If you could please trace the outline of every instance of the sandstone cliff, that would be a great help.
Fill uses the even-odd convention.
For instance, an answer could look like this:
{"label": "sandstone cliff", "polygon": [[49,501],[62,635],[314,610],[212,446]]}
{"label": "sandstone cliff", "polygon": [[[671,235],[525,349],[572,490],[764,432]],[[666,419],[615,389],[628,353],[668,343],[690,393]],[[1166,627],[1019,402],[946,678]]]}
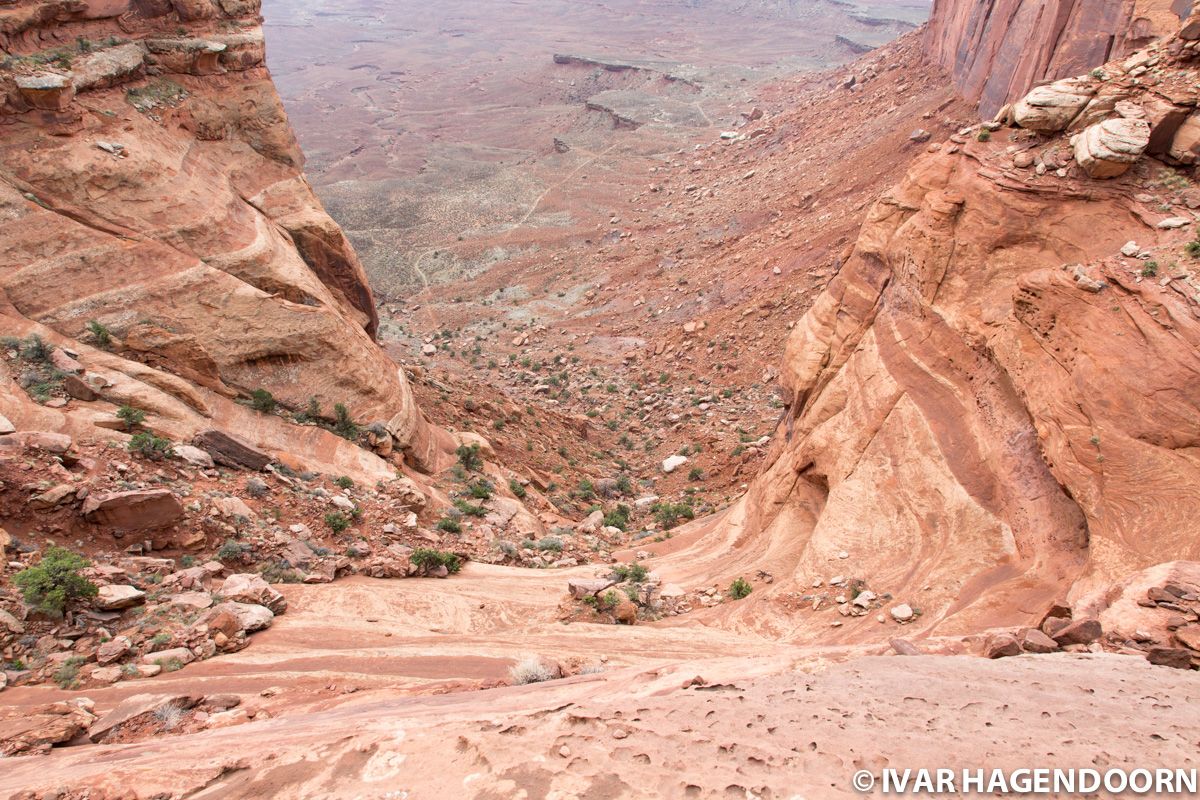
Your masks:
{"label": "sandstone cliff", "polygon": [[[0,101],[0,309],[6,334],[38,332],[77,353],[86,368],[103,372],[102,401],[137,403],[155,413],[157,428],[182,438],[224,416],[265,446],[289,451],[296,431],[244,415],[226,400],[265,388],[290,409],[304,409],[312,398],[329,417],[339,402],[360,422],[382,422],[418,466],[430,464],[439,446],[411,396],[405,375],[373,342],[377,320],[371,292],[352,246],[322,208],[301,172],[302,158],[265,64],[257,0],[22,0],[0,6]],[[67,425],[15,395],[4,401],[4,414],[38,418],[45,425]],[[112,333],[111,354],[94,347],[87,327],[94,320]]]}
{"label": "sandstone cliff", "polygon": [[[1000,625],[1036,624],[1055,599],[1102,607],[1107,588],[1160,561],[1200,559],[1200,285],[1197,279],[1195,226],[1200,197],[1177,165],[1189,161],[1196,100],[1193,61],[1199,42],[1177,39],[1104,67],[1102,77],[1071,84],[1081,99],[1045,133],[991,123],[961,131],[916,160],[904,180],[875,203],[845,264],[790,335],[780,376],[788,407],[766,466],[745,497],[695,543],[664,561],[670,580],[700,580],[695,564],[721,567],[730,578],[760,569],[774,573],[775,585],[715,619],[813,641],[868,639],[888,635],[872,614],[846,620],[809,616],[807,597],[839,574],[849,602],[854,580],[915,610],[914,628],[956,635]],[[1057,130],[1084,128],[1068,139]]]}
{"label": "sandstone cliff", "polygon": [[930,59],[949,72],[954,85],[968,100],[977,101],[984,116],[994,114],[1002,105],[1020,96],[1037,83],[1083,73],[1110,60],[1120,58],[1147,44],[1151,39],[1174,32],[1180,21],[1179,11],[1186,13],[1189,7],[1156,0],[935,0],[924,38]]}

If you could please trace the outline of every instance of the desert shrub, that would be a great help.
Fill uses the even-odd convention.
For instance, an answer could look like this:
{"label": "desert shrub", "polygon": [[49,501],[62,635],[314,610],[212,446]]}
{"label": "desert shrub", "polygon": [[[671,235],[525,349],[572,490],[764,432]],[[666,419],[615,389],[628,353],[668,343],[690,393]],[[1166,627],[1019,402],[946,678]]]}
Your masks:
{"label": "desert shrub", "polygon": [[86,662],[84,658],[77,656],[73,656],[66,659],[54,673],[53,679],[58,686],[62,689],[70,689],[75,688],[78,684],[79,667]]}
{"label": "desert shrub", "polygon": [[448,516],[439,520],[436,524],[436,528],[445,532],[453,533],[457,534],[462,532],[462,526],[457,520]]}
{"label": "desert shrub", "polygon": [[20,357],[25,360],[31,362],[48,362],[53,351],[53,346],[47,344],[41,337],[36,334],[32,334],[24,340],[21,346],[20,353]]}
{"label": "desert shrub", "polygon": [[335,479],[335,484],[342,489],[351,489],[354,485],[354,481],[350,477],[342,475]]}
{"label": "desert shrub", "polygon": [[607,512],[604,516],[602,522],[603,526],[616,527],[623,531],[626,530],[630,520],[631,512],[630,508],[624,504],[618,504],[615,508]]}
{"label": "desert shrub", "polygon": [[333,429],[336,434],[351,441],[356,441],[361,432],[361,428],[357,423],[353,421],[347,408],[344,404],[340,403],[334,405],[335,418]]}
{"label": "desert shrub", "polygon": [[547,536],[537,542],[537,549],[542,551],[561,552],[564,546],[562,539],[554,536]]}
{"label": "desert shrub", "polygon": [[528,657],[523,659],[511,668],[509,674],[512,685],[524,685],[547,681],[555,679],[554,672],[537,657]]}
{"label": "desert shrub", "polygon": [[510,479],[508,483],[509,488],[513,495],[519,499],[524,499],[527,495],[527,490],[517,479]]}
{"label": "desert shrub", "polygon": [[703,479],[703,471],[698,467],[694,467],[689,471],[688,478],[691,481],[699,481]]}
{"label": "desert shrub", "polygon": [[480,446],[476,442],[469,445],[460,445],[455,452],[461,466],[464,470],[477,472],[483,469],[483,461],[480,455]]}
{"label": "desert shrub", "polygon": [[1145,263],[1141,271],[1141,275],[1144,277],[1155,277],[1158,273],[1158,263],[1152,260]]}
{"label": "desert shrub", "polygon": [[142,424],[145,420],[146,416],[145,412],[129,405],[122,405],[117,410],[116,415],[124,424],[127,431],[131,431]]}
{"label": "desert shrub", "polygon": [[112,342],[111,331],[105,326],[96,320],[92,320],[87,323],[88,329],[96,346],[105,349],[110,349]]}
{"label": "desert shrub", "polygon": [[487,513],[487,509],[480,505],[475,504],[463,499],[455,499],[454,504],[455,508],[464,515],[478,517],[484,517]]}
{"label": "desert shrub", "polygon": [[447,571],[452,574],[459,572],[462,566],[460,557],[455,554],[430,548],[417,548],[410,554],[410,563],[426,571],[442,566],[446,567]]}
{"label": "desert shrub", "polygon": [[690,520],[694,518],[694,511],[691,506],[686,503],[676,503],[667,502],[663,503],[656,503],[653,507],[656,519],[664,528],[669,529],[677,525],[682,520]]}
{"label": "desert shrub", "polygon": [[642,583],[648,578],[649,572],[644,566],[638,563],[620,564],[614,565],[611,573],[613,578],[620,581],[628,581],[632,583]]}
{"label": "desert shrub", "polygon": [[137,432],[132,436],[127,446],[129,452],[151,460],[159,460],[173,455],[173,444],[170,440],[147,431]]}
{"label": "desert shrub", "polygon": [[752,587],[750,583],[740,576],[732,582],[728,591],[729,596],[734,599],[742,599],[748,596],[752,591]]}
{"label": "desert shrub", "polygon": [[341,533],[350,527],[351,523],[351,519],[339,512],[331,512],[326,514],[324,519],[328,527],[335,533]]}
{"label": "desert shrub", "polygon": [[493,484],[486,479],[480,478],[468,484],[467,489],[471,496],[476,499],[486,500],[491,498],[494,488]]}
{"label": "desert shrub", "polygon": [[264,413],[271,413],[275,411],[277,404],[276,400],[271,392],[265,389],[260,388],[251,391],[250,404],[254,410]]}
{"label": "desert shrub", "polygon": [[238,559],[248,547],[244,544],[232,539],[227,539],[218,550],[216,555],[218,560],[226,561]]}
{"label": "desert shrub", "polygon": [[13,582],[21,591],[25,601],[43,611],[60,616],[72,600],[95,597],[99,590],[94,583],[78,573],[90,564],[82,556],[60,547],[49,547],[37,565],[25,569],[13,575]]}
{"label": "desert shrub", "polygon": [[321,407],[319,402],[316,397],[310,397],[304,410],[295,414],[296,421],[301,423],[310,422],[317,422],[321,416]]}

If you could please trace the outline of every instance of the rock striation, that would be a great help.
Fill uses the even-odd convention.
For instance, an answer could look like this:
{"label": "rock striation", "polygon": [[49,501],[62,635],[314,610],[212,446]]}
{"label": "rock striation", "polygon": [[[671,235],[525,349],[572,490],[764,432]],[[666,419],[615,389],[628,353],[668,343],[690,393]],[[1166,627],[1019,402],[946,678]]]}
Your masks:
{"label": "rock striation", "polygon": [[[110,390],[97,392],[102,400],[119,403],[139,393],[165,432],[180,440],[213,426],[211,418],[229,415],[228,400],[264,389],[291,410],[315,403],[329,419],[340,403],[354,420],[379,423],[414,465],[429,467],[448,440],[426,425],[404,375],[373,340],[378,324],[374,301],[358,258],[337,224],[326,214],[301,172],[303,160],[265,65],[258,2],[131,3],[91,0],[69,3],[20,0],[0,7],[0,47],[7,53],[0,76],[0,310],[7,331],[36,332],[82,353],[88,368],[103,367]],[[95,321],[112,333],[111,353],[89,352],[88,325]],[[263,429],[254,443],[278,448],[287,436]]]}

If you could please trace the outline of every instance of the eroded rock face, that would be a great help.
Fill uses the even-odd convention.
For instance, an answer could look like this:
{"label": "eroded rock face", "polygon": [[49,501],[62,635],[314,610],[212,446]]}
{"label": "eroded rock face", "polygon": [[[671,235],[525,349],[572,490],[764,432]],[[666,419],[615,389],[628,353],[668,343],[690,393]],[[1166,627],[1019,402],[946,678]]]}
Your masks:
{"label": "eroded rock face", "polygon": [[985,118],[1027,92],[1038,81],[1054,80],[1083,73],[1110,60],[1121,57],[1146,44],[1151,38],[1176,31],[1180,18],[1167,0],[1152,0],[1135,5],[1108,0],[1053,0],[1046,2],[1031,0],[935,0],[925,35],[925,46],[931,60],[949,72],[954,85],[967,100],[977,101]]}
{"label": "eroded rock face", "polygon": [[[302,157],[264,63],[258,2],[128,3],[86,2],[21,8],[0,29],[0,44],[10,56],[0,74],[0,167],[0,308],[7,329],[21,330],[36,322],[68,338],[88,342],[85,325],[94,318],[110,329],[117,344],[106,366],[160,390],[175,381],[203,387],[204,392],[170,387],[188,409],[168,409],[174,439],[190,438],[229,396],[262,388],[296,410],[315,398],[328,417],[342,403],[356,421],[382,422],[418,465],[430,465],[447,442],[429,428],[416,406],[403,373],[373,341],[377,320],[371,291],[353,247],[323,209],[300,171]],[[89,44],[69,60],[41,58],[49,44],[87,40]],[[113,395],[130,391],[116,378]]]}
{"label": "eroded rock face", "polygon": [[90,496],[83,502],[82,513],[89,522],[124,530],[141,530],[167,527],[182,519],[184,511],[179,499],[168,489],[152,489],[109,493]]}
{"label": "eroded rock face", "polygon": [[[1001,625],[1038,625],[1042,611],[1066,591],[1073,600],[1167,557],[1200,558],[1200,467],[1180,451],[1195,445],[1200,423],[1200,324],[1194,292],[1167,288],[1109,260],[1134,236],[1144,244],[1148,229],[1119,191],[1099,196],[1083,191],[1024,192],[954,149],[921,157],[902,182],[872,208],[851,256],[790,335],[781,376],[790,406],[765,467],[743,500],[718,523],[714,535],[786,568],[805,586],[847,552],[846,569],[922,609],[911,625],[950,634]],[[796,634],[827,640],[831,634],[823,627]],[[882,635],[863,628],[845,637]],[[1075,279],[1082,263],[1090,283]]]}

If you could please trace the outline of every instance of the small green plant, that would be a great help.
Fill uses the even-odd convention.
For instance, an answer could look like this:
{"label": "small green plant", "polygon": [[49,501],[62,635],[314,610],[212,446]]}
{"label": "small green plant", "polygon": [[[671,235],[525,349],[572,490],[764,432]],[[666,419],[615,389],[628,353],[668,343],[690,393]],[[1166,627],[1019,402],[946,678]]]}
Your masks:
{"label": "small green plant", "polygon": [[146,416],[145,412],[129,405],[122,405],[117,409],[116,416],[124,423],[126,431],[131,431],[141,425],[145,420]]}
{"label": "small green plant", "polygon": [[694,518],[694,511],[691,506],[686,503],[676,503],[666,502],[664,503],[657,503],[652,507],[657,521],[666,529],[674,528],[682,520],[690,520]]}
{"label": "small green plant", "polygon": [[325,515],[324,519],[327,526],[336,534],[341,533],[350,527],[351,523],[351,519],[339,512],[330,512]]}
{"label": "small green plant", "polygon": [[316,422],[321,418],[321,407],[319,402],[316,397],[310,397],[307,402],[306,408],[302,411],[297,413],[295,416],[296,421],[301,423]]}
{"label": "small green plant", "polygon": [[430,548],[417,548],[410,554],[410,563],[427,572],[440,566],[444,566],[450,574],[458,573],[462,566],[460,557],[455,554]]}
{"label": "small green plant", "polygon": [[526,489],[517,479],[510,479],[508,483],[509,488],[513,495],[519,499],[524,499],[528,493]]}
{"label": "small green plant", "polygon": [[618,504],[615,508],[607,512],[603,517],[602,524],[607,527],[615,527],[623,531],[626,530],[630,520],[631,512],[630,508],[624,504]]}
{"label": "small green plant", "polygon": [[694,467],[689,471],[688,478],[689,480],[694,482],[697,481],[701,481],[703,478],[703,470],[699,467]]}
{"label": "small green plant", "polygon": [[353,441],[357,440],[361,432],[361,428],[357,423],[353,421],[347,408],[344,404],[339,403],[334,406],[335,419],[333,429],[336,434],[348,440]]}
{"label": "small green plant", "polygon": [[542,551],[561,552],[564,546],[562,539],[554,536],[547,536],[538,541],[537,545],[537,549]]}
{"label": "small green plant", "polygon": [[614,565],[612,572],[612,577],[619,581],[628,581],[632,583],[643,583],[648,578],[649,574],[648,570],[642,565],[638,563],[620,564]]}
{"label": "small green plant", "polygon": [[445,532],[457,534],[462,532],[462,526],[457,520],[448,516],[439,520],[436,524],[436,528]]}
{"label": "small green plant", "polygon": [[986,142],[990,140],[991,136],[991,131],[984,129],[980,130],[976,137],[978,142]]}
{"label": "small green plant", "polygon": [[13,575],[13,582],[21,591],[25,601],[43,611],[57,616],[62,614],[71,601],[97,596],[98,587],[78,572],[89,566],[89,562],[80,555],[60,547],[52,546],[45,553],[37,565],[25,569]]}
{"label": "small green plant", "polygon": [[49,345],[37,334],[32,334],[25,339],[22,345],[20,352],[21,359],[31,362],[48,362],[53,351],[53,346]]}
{"label": "small green plant", "polygon": [[228,561],[238,559],[247,548],[244,544],[232,539],[226,539],[217,552],[217,559],[223,561]]}
{"label": "small green plant", "polygon": [[483,517],[487,515],[487,509],[480,505],[474,504],[462,499],[455,499],[454,504],[455,508],[463,514],[468,516]]}
{"label": "small green plant", "polygon": [[345,490],[351,489],[354,485],[353,479],[344,475],[336,478],[334,482],[339,487]]}
{"label": "small green plant", "polygon": [[92,320],[87,323],[88,329],[96,346],[106,350],[110,348],[112,344],[112,339],[110,330],[105,326],[96,320]]}
{"label": "small green plant", "polygon": [[456,448],[455,453],[461,466],[464,470],[477,472],[483,470],[483,460],[480,454],[480,446],[477,442],[469,445],[461,445]]}
{"label": "small green plant", "polygon": [[481,500],[491,499],[494,488],[493,484],[484,478],[480,478],[468,484],[467,488],[469,493],[473,498]]}
{"label": "small green plant", "polygon": [[264,413],[273,413],[277,406],[277,402],[272,393],[265,389],[260,388],[252,391],[250,403],[251,407],[255,410]]}
{"label": "small green plant", "polygon": [[159,460],[169,457],[173,454],[173,443],[168,439],[156,435],[148,431],[141,431],[132,436],[127,446],[128,451],[150,460]]}
{"label": "small green plant", "polygon": [[171,635],[166,632],[158,632],[149,640],[153,649],[161,649],[170,643],[172,639]]}
{"label": "small green plant", "polygon": [[614,590],[610,590],[605,593],[601,599],[601,604],[603,608],[612,609],[619,605],[621,599],[619,593]]}
{"label": "small green plant", "polygon": [[79,667],[86,662],[84,658],[77,656],[71,656],[64,661],[54,673],[53,680],[62,690],[75,688],[78,684]]}
{"label": "small green plant", "polygon": [[1142,278],[1143,277],[1151,278],[1157,276],[1158,272],[1158,262],[1151,260],[1145,263],[1141,271]]}
{"label": "small green plant", "polygon": [[740,576],[732,582],[729,588],[728,593],[731,598],[740,600],[748,596],[752,591],[752,587],[750,583]]}

